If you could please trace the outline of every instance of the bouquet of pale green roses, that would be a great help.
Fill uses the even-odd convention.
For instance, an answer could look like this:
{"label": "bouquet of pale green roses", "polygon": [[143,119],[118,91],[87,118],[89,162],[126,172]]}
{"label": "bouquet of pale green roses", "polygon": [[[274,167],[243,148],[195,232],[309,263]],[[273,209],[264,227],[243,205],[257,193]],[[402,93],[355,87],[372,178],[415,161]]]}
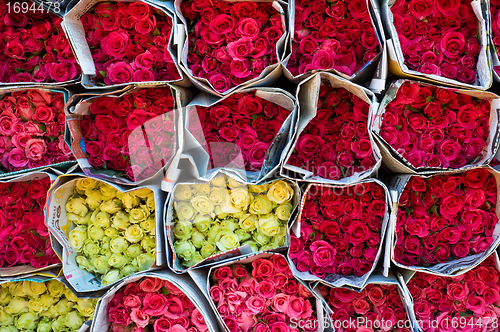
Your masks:
{"label": "bouquet of pale green roses", "polygon": [[227,176],[221,176],[203,184],[180,184],[175,187],[169,203],[172,207],[170,219],[167,215],[167,232],[171,246],[175,254],[174,260],[178,259],[183,268],[189,268],[205,260],[209,261],[223,254],[228,257],[232,256],[282,247],[288,245],[288,222],[298,201],[298,189],[294,183],[286,180],[276,180],[266,184],[258,185],[249,185],[238,182]]}

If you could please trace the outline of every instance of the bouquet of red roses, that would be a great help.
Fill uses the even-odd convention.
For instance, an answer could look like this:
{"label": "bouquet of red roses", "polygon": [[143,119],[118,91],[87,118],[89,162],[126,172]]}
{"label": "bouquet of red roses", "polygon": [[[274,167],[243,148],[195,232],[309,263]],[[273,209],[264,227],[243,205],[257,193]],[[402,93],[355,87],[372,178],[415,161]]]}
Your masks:
{"label": "bouquet of red roses", "polygon": [[394,46],[398,65],[404,74],[422,77],[437,83],[442,82],[455,85],[485,90],[489,88],[492,82],[492,68],[487,52],[488,36],[482,7],[486,1],[455,0],[451,1],[445,0],[397,0],[385,3],[387,15],[384,19],[388,22],[388,30]]}
{"label": "bouquet of red roses", "polygon": [[106,313],[100,312],[96,315],[96,320],[101,320],[105,316],[111,325],[107,331],[114,332],[141,331],[168,332],[204,332],[209,331],[208,325],[215,322],[206,321],[204,316],[197,307],[193,300],[174,284],[159,275],[159,278],[149,276],[120,285],[118,289],[111,290],[112,295],[106,296],[107,307]]}
{"label": "bouquet of red roses", "polygon": [[390,279],[384,283],[370,283],[359,293],[349,289],[343,288],[330,288],[320,283],[317,287],[318,292],[322,295],[328,305],[330,311],[331,327],[333,327],[335,332],[410,332],[413,330],[409,328],[411,321],[402,300],[402,290],[400,285],[396,279]]}
{"label": "bouquet of red roses", "polygon": [[496,172],[487,168],[476,168],[460,173],[438,175],[427,177],[412,176],[407,181],[399,199],[397,217],[395,228],[396,237],[392,254],[394,262],[399,266],[446,275],[454,275],[457,271],[485,258],[497,247],[500,240],[492,235],[498,223],[497,204],[498,186]]}
{"label": "bouquet of red roses", "polygon": [[[84,171],[88,174],[95,174],[95,170],[102,176],[129,183],[142,181],[153,176],[168,164],[175,151],[176,145],[174,111],[174,100],[170,88],[145,88],[126,92],[119,96],[94,97],[89,100],[83,100],[76,106],[75,113],[79,116],[68,119],[68,126],[72,134],[72,148]],[[79,110],[80,105],[87,105],[91,106]],[[81,148],[83,139],[85,149]]]}
{"label": "bouquet of red roses", "polygon": [[296,275],[304,280],[324,280],[333,286],[343,286],[346,282],[344,276],[357,276],[356,280],[361,281],[349,286],[361,287],[376,266],[381,250],[383,240],[389,217],[388,192],[384,185],[376,179],[350,186],[337,186],[310,184],[304,194],[302,207],[298,218],[300,234],[291,234],[291,243],[288,256],[292,261],[297,271]]}
{"label": "bouquet of red roses", "polygon": [[65,96],[64,92],[51,92],[47,90],[33,89],[17,89],[11,90],[0,97],[0,155],[1,161],[0,172],[14,172],[62,163],[75,159],[72,154],[64,139],[64,123],[65,119],[64,110]]}
{"label": "bouquet of red roses", "polygon": [[[295,77],[316,70],[333,70],[346,78],[352,78],[376,58],[381,52],[381,47],[375,24],[370,15],[371,0],[342,0],[333,2],[325,0],[297,0],[295,4],[295,20],[289,24],[294,24],[294,34],[291,44],[292,53],[286,64],[286,69]],[[385,39],[382,33],[381,39],[384,43]],[[375,16],[379,23],[380,18]]]}
{"label": "bouquet of red roses", "polygon": [[176,4],[179,15],[186,25],[187,41],[184,47],[182,62],[195,80],[203,82],[203,87],[220,94],[227,93],[235,87],[268,74],[278,67],[284,47],[285,24],[281,6],[277,1],[270,2],[214,0],[210,1],[200,0],[177,0]]}
{"label": "bouquet of red roses", "polygon": [[303,178],[310,178],[317,181],[333,183],[351,183],[367,177],[380,166],[381,160],[378,149],[374,142],[368,129],[370,122],[370,109],[375,97],[371,92],[356,85],[327,73],[318,73],[307,80],[299,86],[299,120],[293,139],[288,146],[289,151],[282,168],[299,174]]}
{"label": "bouquet of red roses", "polygon": [[209,295],[212,300],[211,304],[214,310],[223,320],[226,330],[230,332],[267,331],[290,331],[299,325],[304,332],[318,332],[318,311],[323,310],[322,305],[318,307],[316,299],[308,289],[299,281],[295,278],[285,258],[279,254],[268,254],[256,256],[239,261],[226,264],[211,269],[209,276]]}
{"label": "bouquet of red roses", "polygon": [[[294,98],[282,89],[258,88],[255,89],[245,89],[230,95],[210,105],[199,101],[205,98],[199,98],[188,105],[188,120],[187,128],[196,140],[196,144],[201,145],[210,158],[207,168],[210,169],[234,167],[247,170],[249,178],[261,178],[278,165],[278,157],[281,152],[291,124],[294,107]],[[273,153],[269,153],[272,149]]]}
{"label": "bouquet of red roses", "polygon": [[425,273],[417,273],[406,283],[413,300],[413,309],[419,324],[418,328],[424,332],[441,331],[498,331],[500,314],[499,307],[500,274],[494,256],[498,260],[497,254],[493,254],[478,266],[463,274],[447,278]]}
{"label": "bouquet of red roses", "polygon": [[[15,266],[30,265],[35,269],[43,268],[60,262],[52,247],[47,227],[44,223],[44,215],[43,210],[46,200],[47,192],[51,184],[51,179],[46,173],[33,173],[9,182],[0,182],[0,276],[3,268],[9,268],[10,276],[16,272]],[[28,271],[22,270],[23,274]]]}
{"label": "bouquet of red roses", "polygon": [[[7,0],[0,0],[0,49],[5,50],[0,55],[0,83],[34,82],[39,83],[61,83],[71,81],[79,77],[81,71],[65,34],[61,27],[62,18],[51,13],[40,4],[36,4],[31,1],[23,3]],[[60,11],[57,1],[56,4],[55,11]]]}
{"label": "bouquet of red roses", "polygon": [[79,3],[68,12],[68,20],[74,17],[79,18],[85,32],[85,37],[91,53],[96,75],[92,77],[90,82],[83,81],[91,87],[124,84],[135,82],[155,82],[176,81],[181,79],[180,73],[173,59],[170,48],[173,22],[171,14],[167,14],[166,10],[149,4],[147,1],[128,2],[116,1],[105,1],[95,0],[96,5],[89,9],[87,3]]}
{"label": "bouquet of red roses", "polygon": [[[491,38],[491,43],[494,47],[494,54],[491,56],[499,58],[500,52],[500,0],[490,0],[491,25],[491,29],[492,33]],[[500,78],[500,65],[493,68],[496,75],[496,79],[499,80]]]}
{"label": "bouquet of red roses", "polygon": [[377,119],[382,119],[374,123],[373,130],[385,143],[381,148],[389,149],[400,157],[412,173],[424,168],[443,169],[456,169],[486,164],[492,159],[495,153],[495,142],[493,138],[498,130],[494,118],[491,101],[500,98],[494,94],[482,92],[476,97],[470,91],[445,88],[423,83],[405,80],[400,80],[393,83],[382,101],[381,106],[377,112]]}

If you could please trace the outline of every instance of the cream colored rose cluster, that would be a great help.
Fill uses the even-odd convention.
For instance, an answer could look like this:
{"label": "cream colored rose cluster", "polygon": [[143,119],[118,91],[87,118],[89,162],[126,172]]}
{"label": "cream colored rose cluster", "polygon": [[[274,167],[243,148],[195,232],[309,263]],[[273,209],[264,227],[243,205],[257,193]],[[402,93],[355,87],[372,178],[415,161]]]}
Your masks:
{"label": "cream colored rose cluster", "polygon": [[246,244],[250,245],[254,252],[279,247],[285,245],[287,234],[287,223],[294,207],[292,201],[294,194],[294,189],[288,181],[278,180],[262,185],[247,185],[239,183],[227,176],[221,176],[205,184],[183,184],[176,187],[173,195],[174,213],[173,228],[175,253],[181,260],[183,266],[189,267],[215,254],[233,249]]}
{"label": "cream colored rose cluster", "polygon": [[21,281],[4,283],[0,285],[0,330],[5,331],[14,332],[19,330],[43,332],[78,331],[85,321],[94,319],[93,318],[97,300],[91,299],[78,299],[64,284],[57,280],[51,280],[44,283],[39,283],[31,281]]}
{"label": "cream colored rose cluster", "polygon": [[78,179],[73,192],[66,204],[67,219],[76,225],[69,233],[69,241],[71,245],[78,253],[76,261],[80,268],[92,273],[99,278],[103,286],[110,284],[125,276],[151,268],[155,261],[156,236],[155,219],[155,208],[154,193],[149,189],[145,188],[125,193],[120,192],[108,184],[90,178]]}

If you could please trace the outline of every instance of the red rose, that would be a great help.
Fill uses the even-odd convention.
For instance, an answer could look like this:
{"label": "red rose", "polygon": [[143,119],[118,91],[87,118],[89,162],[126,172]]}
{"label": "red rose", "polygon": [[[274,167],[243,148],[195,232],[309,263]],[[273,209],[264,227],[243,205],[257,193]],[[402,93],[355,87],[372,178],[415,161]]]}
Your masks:
{"label": "red rose", "polygon": [[351,14],[353,19],[359,19],[361,20],[366,18],[369,17],[367,5],[367,1],[363,0],[352,0],[354,1],[349,1],[348,6],[349,13]]}
{"label": "red rose", "polygon": [[489,173],[486,169],[482,168],[477,168],[479,169],[474,169],[466,172],[464,177],[466,181],[468,186],[478,189],[483,187],[485,182],[489,175]]}
{"label": "red rose", "polygon": [[125,57],[127,48],[130,42],[129,35],[124,31],[114,31],[102,39],[100,44],[101,48],[105,54],[114,59],[122,59]]}
{"label": "red rose", "polygon": [[131,3],[128,7],[128,12],[132,18],[136,21],[146,20],[148,17],[150,13],[149,7],[150,7],[148,4],[140,2],[133,2],[135,3]]}
{"label": "red rose", "polygon": [[63,63],[46,63],[45,69],[50,77],[57,82],[64,82],[73,79],[77,76],[77,70],[75,64]]}
{"label": "red rose", "polygon": [[348,234],[349,240],[352,244],[356,245],[364,242],[370,238],[371,236],[371,232],[367,226],[359,222],[354,223],[348,227]]}
{"label": "red rose", "polygon": [[105,83],[109,85],[116,84],[128,83],[133,81],[134,72],[131,66],[124,62],[116,62],[112,64],[107,68],[107,75],[105,79]]}
{"label": "red rose", "polygon": [[436,10],[444,16],[449,16],[458,15],[461,2],[460,0],[436,0],[435,2]]}

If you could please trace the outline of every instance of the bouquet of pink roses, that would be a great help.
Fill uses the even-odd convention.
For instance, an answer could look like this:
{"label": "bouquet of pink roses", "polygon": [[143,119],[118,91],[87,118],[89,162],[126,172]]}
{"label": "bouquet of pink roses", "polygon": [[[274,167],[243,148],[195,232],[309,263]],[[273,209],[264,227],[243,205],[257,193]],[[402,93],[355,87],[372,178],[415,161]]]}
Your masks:
{"label": "bouquet of pink roses", "polygon": [[[499,112],[492,107],[492,100],[500,98],[495,94],[484,92],[477,94],[466,91],[434,86],[429,84],[405,80],[399,80],[392,84],[382,102],[373,125],[373,130],[383,142],[381,149],[385,151],[389,150],[401,158],[408,172],[415,173],[423,169],[441,170],[446,169],[457,169],[486,164],[492,159],[496,152],[497,121]],[[401,163],[387,152],[387,159],[383,159],[390,168],[391,162]],[[400,165],[393,170],[400,172]]]}
{"label": "bouquet of pink roses", "polygon": [[212,169],[234,167],[246,170],[249,178],[260,179],[270,173],[278,164],[278,158],[288,137],[288,132],[291,125],[294,113],[294,98],[284,90],[273,88],[256,88],[241,90],[237,93],[232,94],[212,104],[204,103],[205,97],[201,95],[188,105],[188,123],[186,127],[196,140],[195,144],[202,146],[204,151],[199,152],[210,156],[208,165],[200,165],[202,173]]}
{"label": "bouquet of pink roses", "polygon": [[0,96],[0,155],[1,161],[0,172],[15,172],[63,163],[74,159],[72,154],[64,139],[64,126],[65,116],[64,112],[65,92],[51,92],[39,89],[13,89]]}
{"label": "bouquet of pink roses", "polygon": [[335,332],[409,332],[413,331],[409,327],[411,321],[402,300],[402,290],[400,285],[397,280],[392,278],[388,279],[384,278],[382,283],[372,281],[359,293],[349,289],[343,288],[331,288],[319,283],[317,289],[325,300],[330,311],[331,327],[333,327]]}
{"label": "bouquet of pink roses", "polygon": [[[47,228],[44,222],[44,215],[43,210],[46,200],[47,192],[51,184],[51,179],[47,173],[32,173],[8,182],[0,182],[0,275],[2,275],[2,268],[9,268],[9,277],[19,272],[14,268],[21,265],[30,265],[35,271],[61,262],[53,251]],[[21,273],[30,272],[24,269]]]}
{"label": "bouquet of pink roses", "polygon": [[338,287],[346,284],[346,279],[342,276],[351,276],[350,280],[356,280],[356,284],[347,284],[360,288],[368,278],[378,262],[389,217],[389,202],[388,192],[385,186],[377,180],[371,180],[354,185],[342,187],[326,185],[310,184],[305,191],[300,213],[298,218],[300,234],[291,234],[291,243],[288,256],[295,266],[295,274],[303,280],[324,280],[330,285]]}
{"label": "bouquet of pink roses", "polygon": [[316,332],[318,328],[318,312],[323,309],[312,293],[295,278],[285,258],[281,254],[256,255],[240,261],[225,264],[211,269],[209,275],[209,295],[212,300],[211,305],[218,316],[222,318],[226,331],[233,332],[264,331],[292,331],[293,325],[298,326],[305,332]]}
{"label": "bouquet of pink roses", "polygon": [[68,126],[72,136],[71,147],[86,174],[98,174],[102,177],[126,183],[142,181],[155,175],[168,163],[176,149],[174,103],[170,87],[127,90],[123,94],[94,97],[80,101],[75,108],[74,115],[68,119]]}
{"label": "bouquet of pink roses", "polygon": [[397,179],[404,188],[399,199],[393,251],[392,256],[394,261],[398,266],[417,270],[430,271],[437,274],[452,275],[476,262],[477,263],[486,258],[498,245],[500,239],[494,236],[494,231],[498,223],[497,203],[498,189],[498,176],[496,172],[487,168],[476,168],[464,172],[426,177],[412,176],[408,179]]}
{"label": "bouquet of pink roses", "polygon": [[[332,71],[345,78],[354,78],[365,68],[376,59],[381,52],[380,40],[385,42],[378,15],[378,11],[373,11],[371,0],[360,0],[352,1],[342,0],[333,2],[324,0],[297,0],[295,4],[294,23],[294,34],[291,44],[292,53],[285,66],[293,78],[318,70]],[[379,27],[381,36],[377,35]]]}
{"label": "bouquet of pink roses", "polygon": [[299,85],[299,120],[296,125],[294,136],[287,147],[288,151],[282,171],[282,175],[287,175],[285,171],[294,172],[293,176],[323,182],[341,184],[356,182],[371,175],[380,165],[381,159],[378,149],[373,140],[369,130],[371,109],[375,100],[373,93],[361,87],[327,73],[318,73]]}
{"label": "bouquet of pink roses", "polygon": [[478,266],[463,274],[449,278],[419,272],[410,279],[407,285],[413,299],[413,310],[418,321],[420,330],[425,332],[440,331],[498,331],[500,314],[499,307],[500,274],[498,270],[498,259],[497,254],[493,254]]}
{"label": "bouquet of pink roses", "polygon": [[278,67],[284,47],[285,31],[286,27],[281,7],[286,3],[275,1],[271,2],[214,0],[210,1],[200,0],[176,0],[176,7],[180,17],[186,24],[187,41],[184,47],[182,62],[192,76],[204,89],[217,94],[224,94],[232,91],[234,87],[254,81],[258,78],[262,78]]}
{"label": "bouquet of pink roses", "polygon": [[[154,6],[146,1],[137,1],[131,2],[94,0],[90,4],[86,3],[78,3],[67,13],[65,21],[68,30],[73,31],[83,27],[89,49],[83,49],[76,53],[82,63],[92,60],[95,72],[93,78],[84,77],[84,85],[90,87],[116,85],[137,82],[154,82],[177,81],[181,79],[181,75],[172,56],[171,43],[172,38],[173,14],[168,13],[166,9]],[[80,20],[81,26],[73,26],[71,20]],[[82,41],[70,40],[75,45]],[[70,33],[71,38],[76,38],[74,33]],[[92,59],[83,58],[91,55]]]}
{"label": "bouquet of pink roses", "polygon": [[[62,18],[51,13],[41,5],[31,1],[23,3],[7,0],[0,0],[0,48],[5,51],[0,54],[0,84],[5,83],[33,82],[38,83],[66,83],[79,77],[81,71],[66,36],[61,27]],[[57,1],[54,10],[59,10]]]}
{"label": "bouquet of pink roses", "polygon": [[491,60],[487,50],[488,44],[487,24],[483,14],[486,1],[480,0],[438,0],[434,1],[426,0],[393,0],[383,3],[387,28],[395,56],[394,60],[397,64],[397,71],[404,76],[418,77],[428,81],[484,90],[488,89],[492,83],[492,73]]}

